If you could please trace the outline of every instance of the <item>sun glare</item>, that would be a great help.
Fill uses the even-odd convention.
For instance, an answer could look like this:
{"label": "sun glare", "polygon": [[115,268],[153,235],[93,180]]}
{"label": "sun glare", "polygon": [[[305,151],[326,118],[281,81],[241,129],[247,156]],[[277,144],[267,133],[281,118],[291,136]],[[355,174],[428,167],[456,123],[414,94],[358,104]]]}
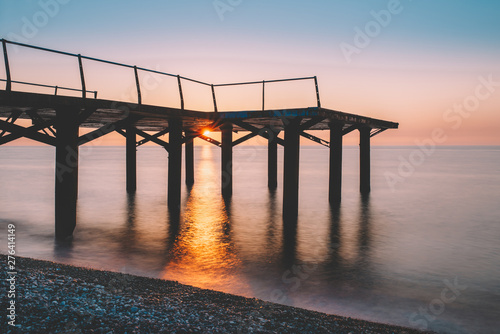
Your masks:
{"label": "sun glare", "polygon": [[210,134],[210,130],[204,130],[203,134],[206,136]]}

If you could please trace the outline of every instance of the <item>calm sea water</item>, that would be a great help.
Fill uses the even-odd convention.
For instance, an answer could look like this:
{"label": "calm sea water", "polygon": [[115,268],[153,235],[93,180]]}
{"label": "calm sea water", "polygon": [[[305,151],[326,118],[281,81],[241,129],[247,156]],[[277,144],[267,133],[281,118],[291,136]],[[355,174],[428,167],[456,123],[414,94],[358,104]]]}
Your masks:
{"label": "calm sea water", "polygon": [[[236,147],[234,153],[234,193],[231,201],[224,201],[220,194],[220,153],[218,147],[196,146],[195,151],[195,184],[190,190],[183,186],[181,215],[177,217],[170,213],[166,206],[167,154],[162,148],[145,147],[138,150],[138,192],[130,197],[125,192],[125,152],[123,147],[81,147],[81,155],[77,227],[71,245],[59,244],[54,241],[54,149],[43,147],[0,147],[0,224],[3,229],[0,252],[6,253],[7,223],[16,224],[18,255],[172,280],[187,284],[335,314],[419,328],[427,328],[446,333],[499,333],[500,323],[500,147],[440,148],[422,160],[415,148],[372,148],[372,194],[363,199],[358,192],[358,148],[348,146],[344,152],[343,200],[340,208],[331,208],[328,203],[328,150],[321,147],[303,147],[301,151],[300,174],[300,207],[296,230],[284,229],[282,218],[282,183],[274,194],[267,189],[267,153],[264,147]],[[402,162],[412,157],[417,164],[410,168]]]}

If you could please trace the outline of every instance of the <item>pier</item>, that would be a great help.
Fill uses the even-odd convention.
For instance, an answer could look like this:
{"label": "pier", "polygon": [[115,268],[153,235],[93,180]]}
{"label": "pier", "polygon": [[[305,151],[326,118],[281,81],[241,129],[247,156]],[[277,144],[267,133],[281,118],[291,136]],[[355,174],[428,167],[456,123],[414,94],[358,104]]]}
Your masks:
{"label": "pier", "polygon": [[[268,187],[273,190],[278,186],[278,145],[284,146],[283,183],[283,215],[285,219],[298,217],[300,141],[304,137],[328,148],[330,156],[329,175],[329,201],[334,204],[341,201],[342,161],[343,136],[354,131],[359,131],[360,157],[360,192],[366,194],[370,192],[370,138],[386,130],[399,128],[397,123],[343,112],[322,107],[317,77],[311,77],[232,83],[212,84],[181,76],[135,66],[9,41],[1,39],[6,77],[0,80],[0,131],[0,145],[25,137],[56,148],[55,163],[55,234],[57,239],[70,238],[77,223],[76,207],[78,194],[78,169],[79,147],[112,132],[117,132],[126,138],[126,191],[133,194],[137,189],[136,170],[137,161],[136,154],[137,147],[152,142],[165,148],[169,155],[167,196],[169,208],[179,211],[181,203],[182,167],[183,152],[185,161],[185,183],[191,186],[194,182],[194,167],[193,140],[197,137],[221,148],[222,158],[221,171],[221,192],[224,197],[231,197],[233,184],[233,147],[257,136],[265,138],[268,143]],[[81,87],[51,86],[39,83],[15,80],[15,74],[10,72],[9,57],[16,57],[8,51],[10,45],[73,57],[80,74]],[[134,74],[137,93],[137,103],[132,103],[98,98],[98,92],[89,90],[85,79],[85,62],[97,62],[127,68]],[[270,109],[266,107],[265,90],[266,84],[288,81],[310,81],[316,97],[315,105],[305,108]],[[140,74],[148,72],[176,78],[178,85],[179,107],[171,107],[143,104],[141,92]],[[217,103],[217,90],[219,86],[262,85],[262,109],[256,110],[219,111]],[[204,86],[212,92],[213,110],[209,112],[185,109],[183,85],[186,81]],[[53,89],[53,95],[23,91],[22,87],[39,87]],[[329,142],[309,133],[310,129],[330,131]],[[203,133],[208,130],[212,132],[221,132],[221,141],[214,140]],[[16,124],[17,119],[30,119],[33,125],[26,127]],[[79,135],[80,128],[96,129],[84,135]],[[233,133],[246,133],[243,137],[234,140]],[[67,96],[64,92],[78,92],[81,96]],[[168,142],[159,138],[168,133]],[[14,90],[13,86],[22,88]]]}

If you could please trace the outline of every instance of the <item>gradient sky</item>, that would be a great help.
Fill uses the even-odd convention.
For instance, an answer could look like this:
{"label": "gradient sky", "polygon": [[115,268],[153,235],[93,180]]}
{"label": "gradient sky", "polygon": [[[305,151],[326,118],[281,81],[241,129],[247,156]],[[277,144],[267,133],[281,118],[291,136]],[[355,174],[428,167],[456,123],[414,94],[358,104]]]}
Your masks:
{"label": "gradient sky", "polygon": [[[108,1],[44,0],[38,1],[0,0],[0,36],[7,39],[165,71],[215,83],[317,75],[323,107],[399,122],[401,129],[387,132],[374,138],[373,145],[410,145],[430,139],[434,129],[441,128],[447,137],[438,144],[447,145],[500,145],[498,129],[500,122],[500,1],[433,0],[297,1],[241,0],[140,1],[114,0]],[[10,49],[13,80],[23,80],[79,87],[78,74],[74,61],[19,49]],[[133,74],[119,69],[86,63],[88,89],[99,91],[100,97],[134,100]],[[314,94],[312,86],[296,84],[282,87],[269,87],[269,107],[314,106]],[[246,90],[222,91],[217,96],[228,109],[247,109],[260,108],[259,88]],[[145,89],[145,103],[162,104],[175,98],[175,85],[167,80],[147,79],[151,89]],[[190,93],[188,89],[189,108],[210,108],[209,96],[201,95],[194,86]],[[346,144],[357,144],[357,135],[353,133],[345,138]],[[99,144],[114,144],[118,137],[110,136]],[[355,52],[346,57],[344,52],[355,48]],[[0,66],[0,77],[5,78],[4,67]]]}

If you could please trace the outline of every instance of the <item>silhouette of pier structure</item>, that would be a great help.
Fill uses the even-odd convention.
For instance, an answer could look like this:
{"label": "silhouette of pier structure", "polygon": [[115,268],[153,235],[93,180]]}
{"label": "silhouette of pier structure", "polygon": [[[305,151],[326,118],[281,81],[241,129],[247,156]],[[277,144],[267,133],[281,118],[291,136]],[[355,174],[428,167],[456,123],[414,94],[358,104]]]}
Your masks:
{"label": "silhouette of pier structure", "polygon": [[[194,160],[193,139],[199,138],[221,147],[221,192],[224,197],[230,197],[232,193],[233,171],[233,147],[255,136],[265,137],[268,142],[268,188],[276,189],[278,182],[278,145],[284,146],[283,183],[283,219],[297,217],[299,198],[299,158],[300,138],[305,137],[329,148],[330,155],[329,176],[329,201],[337,204],[341,199],[343,136],[353,131],[360,131],[360,191],[365,194],[370,192],[370,138],[386,130],[398,128],[398,123],[328,109],[321,106],[317,77],[312,77],[219,84],[211,84],[181,76],[144,68],[1,39],[5,69],[4,89],[0,89],[0,119],[0,146],[22,137],[56,147],[55,190],[55,235],[59,240],[72,236],[77,221],[76,208],[78,193],[78,172],[79,146],[90,142],[112,132],[116,132],[126,137],[126,188],[129,193],[136,192],[136,148],[148,142],[153,142],[165,148],[169,153],[167,194],[169,207],[175,210],[180,208],[183,145],[185,158],[185,183],[191,186],[194,182]],[[81,87],[64,87],[14,80],[9,64],[9,44],[75,58],[79,68]],[[84,61],[98,62],[128,68],[134,72],[138,103],[99,99],[97,91],[88,91],[85,79]],[[314,106],[306,108],[291,108],[275,110],[265,108],[265,84],[309,79],[314,85],[316,100]],[[177,78],[180,105],[178,108],[143,104],[141,96],[140,71]],[[218,110],[216,91],[218,86],[262,85],[262,108],[258,110],[243,110],[222,112]],[[213,112],[189,110],[184,107],[183,84],[187,81],[205,86],[211,90],[213,102]],[[44,94],[12,89],[13,83],[17,86],[35,86],[54,89],[54,94]],[[327,141],[305,132],[309,130],[328,130],[331,140]],[[203,135],[206,130],[221,132],[221,142]],[[26,127],[16,124],[16,119],[31,119],[33,125]],[[95,128],[84,136],[79,134],[80,127]],[[233,132],[249,132],[239,139],[233,139]],[[81,96],[60,95],[66,91],[81,92]],[[168,142],[159,138],[168,133]],[[284,131],[283,139],[278,135]]]}

